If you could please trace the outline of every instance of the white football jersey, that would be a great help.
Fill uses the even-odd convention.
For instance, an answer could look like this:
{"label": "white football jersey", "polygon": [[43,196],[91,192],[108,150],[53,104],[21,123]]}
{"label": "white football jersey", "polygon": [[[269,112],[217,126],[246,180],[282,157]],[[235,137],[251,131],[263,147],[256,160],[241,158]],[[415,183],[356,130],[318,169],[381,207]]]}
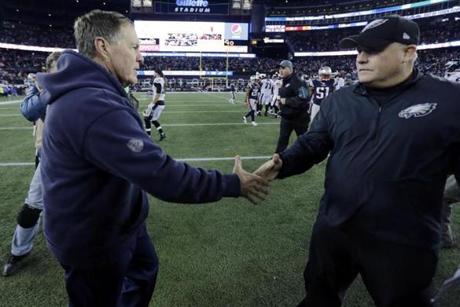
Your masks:
{"label": "white football jersey", "polygon": [[164,78],[160,77],[156,77],[153,82],[152,90],[153,94],[153,98],[154,97],[158,94],[160,94],[159,99],[159,101],[164,101],[165,99],[165,82]]}
{"label": "white football jersey", "polygon": [[261,82],[261,93],[264,95],[271,95],[272,91],[272,84],[270,80],[268,79],[263,79]]}

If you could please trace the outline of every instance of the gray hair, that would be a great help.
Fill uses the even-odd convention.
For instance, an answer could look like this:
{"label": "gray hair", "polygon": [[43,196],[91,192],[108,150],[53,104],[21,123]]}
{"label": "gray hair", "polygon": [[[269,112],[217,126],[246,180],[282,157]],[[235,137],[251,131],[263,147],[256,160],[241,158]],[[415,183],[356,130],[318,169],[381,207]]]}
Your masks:
{"label": "gray hair", "polygon": [[45,68],[48,73],[54,65],[55,66],[58,59],[61,56],[62,52],[55,51],[55,52],[50,53],[46,59]]}
{"label": "gray hair", "polygon": [[93,10],[77,18],[74,24],[74,35],[76,42],[77,48],[81,54],[93,59],[96,55],[96,51],[94,42],[96,37],[102,37],[112,43],[118,40],[121,26],[125,24],[132,24],[131,20],[125,16],[117,12],[111,11]]}

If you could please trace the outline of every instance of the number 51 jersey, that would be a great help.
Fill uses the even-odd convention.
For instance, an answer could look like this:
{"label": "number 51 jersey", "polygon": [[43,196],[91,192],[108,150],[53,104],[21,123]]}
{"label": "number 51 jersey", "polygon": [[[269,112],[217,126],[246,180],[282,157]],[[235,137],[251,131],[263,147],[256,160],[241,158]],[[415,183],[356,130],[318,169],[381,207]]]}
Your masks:
{"label": "number 51 jersey", "polygon": [[323,100],[331,93],[334,91],[334,79],[330,79],[328,80],[324,80],[322,81],[318,80],[314,80],[312,81],[313,87],[313,103],[317,105],[320,105]]}

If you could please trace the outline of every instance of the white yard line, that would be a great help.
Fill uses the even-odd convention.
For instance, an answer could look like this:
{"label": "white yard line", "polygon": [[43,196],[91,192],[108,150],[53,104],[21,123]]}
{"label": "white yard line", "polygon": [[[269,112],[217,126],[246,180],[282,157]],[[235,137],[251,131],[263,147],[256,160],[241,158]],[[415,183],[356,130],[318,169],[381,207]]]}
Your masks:
{"label": "white yard line", "polygon": [[36,164],[32,162],[12,162],[10,163],[0,163],[0,167],[12,167],[27,166],[31,166]]}
{"label": "white yard line", "polygon": [[215,93],[201,92],[206,95],[214,98],[218,98],[224,100],[226,100],[228,103],[228,99],[230,98],[230,92],[227,92],[228,97],[222,97],[224,96],[218,93]]}
{"label": "white yard line", "polygon": [[[166,95],[185,94],[201,94],[201,92],[195,91],[166,91]],[[142,96],[142,95],[151,97],[153,95],[149,94],[146,93],[148,92],[143,91],[145,92],[137,92],[138,95]],[[149,92],[151,93],[151,91]]]}
{"label": "white yard line", "polygon": [[14,104],[24,101],[22,100],[13,100],[9,101],[4,101],[0,102],[0,105],[3,105]]}
{"label": "white yard line", "polygon": [[[196,158],[179,158],[174,160],[176,160],[184,162],[198,162],[219,161],[230,161],[234,160],[234,157],[200,157]],[[32,166],[36,164],[32,162],[31,162],[10,162],[6,163],[0,163],[0,167],[11,167]],[[272,157],[267,155],[265,156],[241,156],[241,160],[266,160],[271,158]]]}
{"label": "white yard line", "polygon": [[186,102],[182,104],[170,104],[166,103],[166,109],[170,107],[229,107],[234,106],[234,105],[230,103],[224,104],[217,104],[217,105],[212,103],[206,104],[187,104]]}
{"label": "white yard line", "polygon": [[[224,126],[241,125],[245,125],[250,126],[250,124],[245,124],[241,122],[236,122],[238,123],[186,123],[180,124],[182,123],[174,124],[162,124],[162,126],[167,127],[175,127],[206,126]],[[33,129],[33,127],[0,127],[0,130],[29,130]],[[261,122],[263,123],[258,123],[258,125],[279,125],[279,123],[277,122]]]}
{"label": "white yard line", "polygon": [[[208,161],[223,161],[234,160],[234,157],[210,157],[206,158],[185,158],[177,159],[177,160],[185,162],[189,162]],[[241,156],[241,160],[266,160],[271,158],[271,156],[266,155],[268,156]]]}
{"label": "white yard line", "polygon": [[0,127],[0,130],[31,130],[34,128],[32,127]]}
{"label": "white yard line", "polygon": [[242,114],[246,112],[246,110],[232,111],[170,111],[166,109],[166,110],[162,111],[166,114],[177,114],[188,113],[186,114],[195,113],[199,113],[197,114],[204,113],[240,113]]}
{"label": "white yard line", "polygon": [[[190,105],[185,103],[185,104],[176,105],[172,104],[166,104],[166,110],[163,112],[174,113],[204,113],[202,112],[209,113],[217,113],[221,112],[224,113],[241,112],[239,111],[228,111],[224,110],[218,111],[219,110],[213,111],[170,111],[167,109],[173,108],[180,107],[178,108],[187,107],[192,107],[190,108],[197,107],[229,107],[234,106],[236,105],[228,104],[217,104],[219,105],[211,104],[196,104],[194,105],[190,104]],[[8,113],[0,114],[0,117],[12,117],[23,116],[19,112],[15,113]],[[5,108],[5,110],[9,110],[13,111],[14,109],[9,108]],[[237,104],[236,106],[237,106],[241,104]],[[2,109],[1,107],[0,110]]]}
{"label": "white yard line", "polygon": [[[239,122],[241,123],[208,123],[188,124],[162,124],[162,126],[168,127],[175,127],[194,126],[220,126],[239,125],[246,125],[243,123]],[[269,122],[265,123],[256,123],[259,125],[279,125],[279,123],[277,122]],[[250,124],[245,124],[247,125],[249,126]]]}

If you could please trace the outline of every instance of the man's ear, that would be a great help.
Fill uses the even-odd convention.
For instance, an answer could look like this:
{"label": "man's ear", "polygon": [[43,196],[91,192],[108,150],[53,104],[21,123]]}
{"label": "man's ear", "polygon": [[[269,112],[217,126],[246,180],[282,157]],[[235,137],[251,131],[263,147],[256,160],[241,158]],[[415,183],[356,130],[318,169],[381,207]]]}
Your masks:
{"label": "man's ear", "polygon": [[415,62],[415,61],[417,58],[417,52],[416,45],[408,45],[405,50],[404,57],[404,62]]}
{"label": "man's ear", "polygon": [[109,57],[109,53],[108,48],[109,50],[109,44],[107,40],[105,38],[101,37],[96,37],[94,41],[95,49],[96,51],[96,55],[98,55],[104,59],[106,59]]}

